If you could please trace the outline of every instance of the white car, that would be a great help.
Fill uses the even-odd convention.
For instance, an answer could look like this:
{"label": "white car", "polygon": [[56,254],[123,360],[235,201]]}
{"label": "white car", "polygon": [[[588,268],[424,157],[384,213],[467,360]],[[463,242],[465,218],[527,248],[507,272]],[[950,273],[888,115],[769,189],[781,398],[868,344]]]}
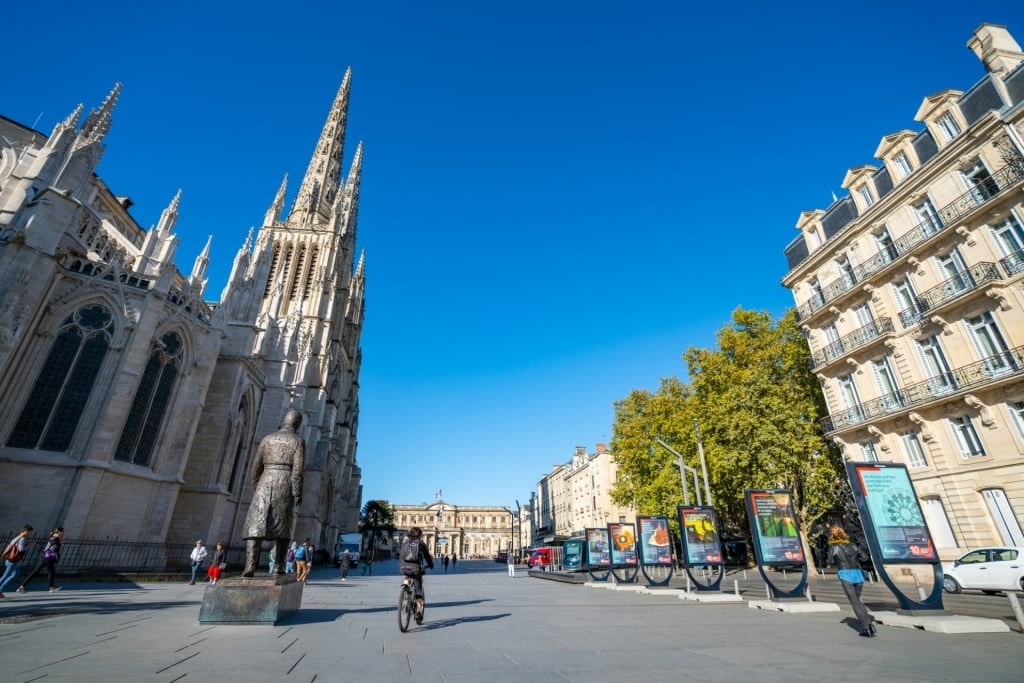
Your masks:
{"label": "white car", "polygon": [[977,589],[989,594],[1004,590],[1024,590],[1024,548],[1000,546],[981,548],[969,551],[951,563],[943,563],[943,589],[950,593],[959,593],[963,589]]}

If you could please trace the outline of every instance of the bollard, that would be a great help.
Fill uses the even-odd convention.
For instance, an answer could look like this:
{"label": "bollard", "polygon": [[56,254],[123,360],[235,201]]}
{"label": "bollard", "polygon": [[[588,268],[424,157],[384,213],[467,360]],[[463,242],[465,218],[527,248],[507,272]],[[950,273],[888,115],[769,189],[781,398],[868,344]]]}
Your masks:
{"label": "bollard", "polygon": [[809,586],[806,589],[806,595],[808,602],[813,602],[813,600],[811,590]]}
{"label": "bollard", "polygon": [[769,601],[772,598],[770,588],[767,583],[766,585],[765,583],[766,597]]}
{"label": "bollard", "polygon": [[783,575],[783,579],[787,579],[787,572],[785,568],[784,567],[782,571]]}
{"label": "bollard", "polygon": [[736,596],[740,596],[740,593],[738,585],[738,581],[734,579],[734,591]]}
{"label": "bollard", "polygon": [[689,573],[687,573],[686,578],[686,592],[689,594],[691,591],[691,582]]}
{"label": "bollard", "polygon": [[743,571],[743,576],[746,581],[747,578],[747,571],[745,568]]}
{"label": "bollard", "polygon": [[1012,591],[1006,591],[1006,595],[1009,601],[1012,610],[1018,623],[1019,631],[1024,634],[1024,611],[1021,606],[1016,592]]}

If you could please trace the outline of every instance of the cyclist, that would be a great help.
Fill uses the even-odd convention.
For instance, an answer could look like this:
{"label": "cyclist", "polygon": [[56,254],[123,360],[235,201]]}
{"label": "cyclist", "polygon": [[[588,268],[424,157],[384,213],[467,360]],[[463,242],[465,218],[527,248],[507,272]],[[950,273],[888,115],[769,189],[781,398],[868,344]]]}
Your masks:
{"label": "cyclist", "polygon": [[415,616],[418,624],[422,622],[424,607],[424,596],[422,579],[424,571],[422,566],[424,561],[430,569],[434,568],[433,561],[428,548],[422,541],[422,529],[418,527],[412,527],[400,550],[400,562],[399,566],[401,573],[411,580],[416,604]]}

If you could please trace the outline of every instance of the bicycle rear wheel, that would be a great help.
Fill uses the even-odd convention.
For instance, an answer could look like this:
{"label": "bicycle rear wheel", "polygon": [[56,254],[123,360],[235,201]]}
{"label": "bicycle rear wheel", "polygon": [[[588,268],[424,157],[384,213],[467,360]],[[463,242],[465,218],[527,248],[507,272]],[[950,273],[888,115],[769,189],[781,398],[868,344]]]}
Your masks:
{"label": "bicycle rear wheel", "polygon": [[398,623],[400,631],[404,633],[407,631],[414,611],[414,601],[411,589],[408,585],[403,584],[400,593],[400,597],[398,605]]}

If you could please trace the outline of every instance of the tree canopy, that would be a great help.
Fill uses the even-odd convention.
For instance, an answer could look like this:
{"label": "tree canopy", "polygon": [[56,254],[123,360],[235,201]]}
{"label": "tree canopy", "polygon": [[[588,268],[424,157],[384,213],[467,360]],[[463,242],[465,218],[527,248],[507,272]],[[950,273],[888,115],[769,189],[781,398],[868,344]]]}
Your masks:
{"label": "tree canopy", "polygon": [[376,549],[381,545],[381,541],[389,539],[395,530],[394,511],[389,502],[385,500],[371,500],[366,503],[361,511],[360,524],[360,529],[368,544],[370,559],[371,563],[375,558]]}
{"label": "tree canopy", "polygon": [[[819,419],[827,413],[818,380],[810,370],[809,351],[791,310],[777,322],[767,313],[739,309],[717,334],[718,349],[689,348],[684,354],[690,380],[689,386],[674,378],[663,379],[656,394],[637,389],[616,404],[612,452],[620,469],[613,497],[618,503],[635,504],[641,514],[670,513],[683,501],[677,458],[654,439],[659,438],[684,457],[686,465],[700,470],[695,422],[699,425],[706,459],[713,502],[727,531],[748,535],[743,491],[748,488],[790,488],[803,530],[839,503],[845,481],[840,454],[822,436]],[[697,502],[692,477],[689,481],[691,504]]]}

